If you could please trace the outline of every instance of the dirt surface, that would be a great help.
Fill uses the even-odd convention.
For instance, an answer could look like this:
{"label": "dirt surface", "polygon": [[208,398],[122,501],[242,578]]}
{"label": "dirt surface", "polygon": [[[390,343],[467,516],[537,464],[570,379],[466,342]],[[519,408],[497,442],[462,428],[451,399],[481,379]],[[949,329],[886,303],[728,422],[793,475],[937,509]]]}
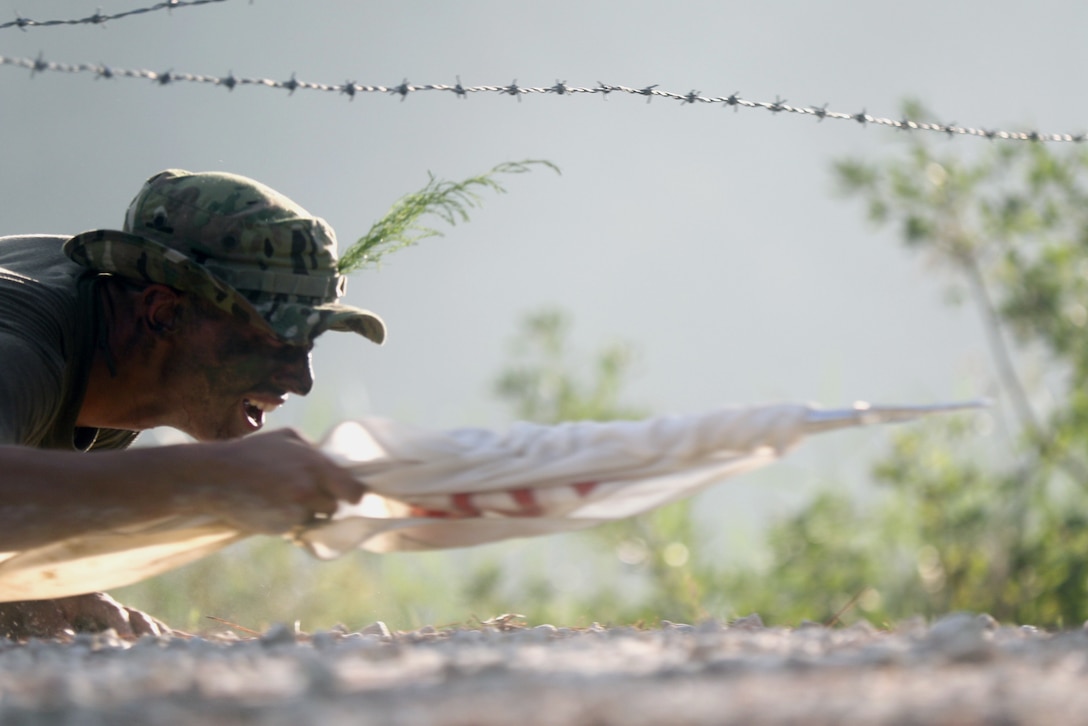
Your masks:
{"label": "dirt surface", "polygon": [[1084,631],[1049,633],[1032,628],[999,625],[986,615],[953,614],[931,624],[908,622],[888,632],[864,626],[767,628],[754,616],[730,623],[664,624],[656,629],[531,627],[500,619],[475,629],[432,629],[390,634],[379,622],[359,632],[297,633],[279,626],[257,637],[150,638],[127,644],[108,633],[56,641],[0,642],[0,724],[247,724],[538,725],[781,723],[828,724],[1057,724],[1088,720],[1088,635]]}

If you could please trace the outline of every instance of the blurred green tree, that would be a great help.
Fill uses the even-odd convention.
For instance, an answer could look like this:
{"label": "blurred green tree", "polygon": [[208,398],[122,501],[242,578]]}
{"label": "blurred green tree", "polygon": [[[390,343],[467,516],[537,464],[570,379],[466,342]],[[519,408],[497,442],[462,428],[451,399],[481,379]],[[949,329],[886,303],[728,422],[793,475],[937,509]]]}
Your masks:
{"label": "blurred green tree", "polygon": [[[584,593],[579,607],[599,619],[609,619],[613,622],[656,622],[661,619],[685,621],[704,616],[704,583],[709,573],[696,555],[705,537],[693,515],[693,500],[684,500],[640,516],[599,526],[589,531],[569,536],[568,541],[585,555],[596,550],[611,554],[610,564],[595,579],[595,586]],[[644,418],[648,411],[624,403],[621,398],[637,354],[627,342],[611,342],[597,351],[589,364],[573,359],[570,349],[571,315],[557,308],[545,308],[526,315],[512,345],[513,361],[496,379],[495,392],[522,420],[544,423],[584,420],[601,421]],[[634,578],[638,596],[625,595],[617,590],[615,573],[603,572],[607,568],[625,568]]]}
{"label": "blurred green tree", "polygon": [[[836,183],[845,196],[863,201],[874,224],[897,226],[903,244],[925,256],[949,283],[950,303],[973,305],[985,330],[998,391],[991,436],[986,437],[968,420],[943,420],[910,427],[896,437],[890,454],[874,466],[874,478],[888,495],[879,506],[865,510],[829,493],[770,531],[771,564],[764,572],[731,573],[722,584],[735,595],[733,603],[786,621],[800,617],[832,620],[844,603],[858,603],[864,615],[878,622],[958,610],[985,611],[1002,620],[1052,626],[1070,626],[1088,619],[1088,574],[1085,496],[1088,480],[1088,154],[1080,145],[1056,146],[1039,143],[999,143],[969,156],[962,144],[937,151],[921,134],[905,135],[905,152],[884,160],[846,159],[835,163]],[[928,114],[919,104],[907,104],[906,117],[920,119]]]}

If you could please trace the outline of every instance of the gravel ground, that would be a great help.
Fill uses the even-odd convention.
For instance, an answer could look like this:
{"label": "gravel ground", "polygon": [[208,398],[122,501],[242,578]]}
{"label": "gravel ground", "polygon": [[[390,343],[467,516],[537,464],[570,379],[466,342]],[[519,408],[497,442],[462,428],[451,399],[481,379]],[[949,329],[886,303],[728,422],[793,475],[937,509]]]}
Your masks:
{"label": "gravel ground", "polygon": [[1033,628],[1000,625],[987,615],[953,614],[933,623],[907,622],[890,631],[863,626],[766,628],[755,615],[731,623],[665,624],[656,629],[530,627],[500,618],[474,629],[433,629],[391,633],[379,622],[361,631],[300,634],[278,626],[258,637],[150,638],[127,644],[108,633],[56,641],[0,642],[0,724],[254,724],[525,725],[785,723],[824,724],[1054,724],[1088,721],[1088,632],[1049,633]]}

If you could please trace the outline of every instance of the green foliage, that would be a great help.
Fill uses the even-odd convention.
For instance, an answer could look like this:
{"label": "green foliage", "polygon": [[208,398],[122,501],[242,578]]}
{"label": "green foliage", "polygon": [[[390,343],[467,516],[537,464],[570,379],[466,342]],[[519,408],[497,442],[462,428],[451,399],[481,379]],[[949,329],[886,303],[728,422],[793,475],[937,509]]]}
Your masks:
{"label": "green foliage", "polygon": [[886,533],[868,525],[867,514],[845,495],[827,492],[817,496],[803,511],[775,523],[767,534],[770,564],[762,568],[750,568],[719,574],[713,581],[727,612],[757,612],[768,622],[795,625],[805,620],[826,623],[858,619],[857,611],[879,623],[887,618],[884,590],[877,588],[885,569],[892,565],[884,549]]}
{"label": "green foliage", "polygon": [[[568,347],[572,319],[558,309],[545,309],[527,315],[512,348],[516,362],[500,374],[495,385],[496,395],[511,405],[516,415],[523,420],[544,423],[557,423],[562,421],[636,419],[644,416],[646,412],[620,404],[619,398],[624,378],[635,359],[634,351],[625,343],[612,343],[599,352],[591,365],[584,367],[570,361]],[[593,376],[591,381],[580,380],[575,370],[589,371]]]}
{"label": "green foliage", "polygon": [[469,220],[468,211],[480,204],[480,191],[488,190],[504,194],[506,190],[496,177],[503,174],[519,174],[531,171],[534,166],[542,165],[559,173],[558,166],[543,160],[526,160],[501,164],[482,174],[457,182],[439,180],[429,173],[428,183],[420,190],[401,197],[381,219],[374,223],[366,234],[342,253],[337,267],[343,275],[363,268],[377,266],[386,255],[430,237],[443,235],[440,231],[420,224],[422,219],[432,214],[450,226]]}
{"label": "green foliage", "polygon": [[[594,571],[593,585],[581,591],[581,608],[597,619],[624,622],[692,619],[704,614],[701,564],[694,557],[705,537],[695,522],[693,501],[687,500],[623,521],[605,524],[588,532],[565,536],[561,542]],[[636,355],[629,345],[616,341],[600,349],[589,364],[573,360],[569,350],[572,321],[567,313],[550,307],[527,315],[513,344],[514,362],[496,379],[495,390],[500,399],[507,401],[520,419],[542,423],[582,420],[598,421],[643,418],[648,412],[622,403],[620,397]],[[617,583],[617,577],[626,580],[625,586]],[[624,594],[623,587],[639,595]]]}
{"label": "green foliage", "polygon": [[951,419],[908,428],[895,438],[893,449],[873,470],[885,499],[865,510],[828,494],[770,532],[771,564],[761,573],[731,573],[734,592],[748,588],[739,604],[787,621],[809,611],[807,617],[832,618],[839,604],[854,600],[864,615],[877,622],[958,610],[987,611],[1001,620],[1058,626],[1079,624],[1088,618],[1088,577],[1085,490],[1088,485],[1088,309],[1088,154],[1078,147],[1059,148],[1042,144],[994,144],[975,157],[935,152],[921,136],[910,136],[904,153],[882,161],[847,159],[835,164],[837,185],[844,195],[861,200],[874,223],[898,227],[900,239],[943,272],[957,299],[976,307],[985,330],[1001,392],[994,436],[984,440],[966,421]]}

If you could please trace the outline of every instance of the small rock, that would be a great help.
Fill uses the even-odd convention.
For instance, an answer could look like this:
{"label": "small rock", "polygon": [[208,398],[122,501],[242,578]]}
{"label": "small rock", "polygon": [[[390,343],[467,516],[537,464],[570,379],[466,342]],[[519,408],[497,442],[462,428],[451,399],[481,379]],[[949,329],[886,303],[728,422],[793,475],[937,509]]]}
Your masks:
{"label": "small rock", "polygon": [[280,645],[295,644],[296,640],[294,629],[282,623],[277,623],[271,627],[263,634],[259,638],[261,645],[268,647]]}
{"label": "small rock", "polygon": [[638,634],[639,631],[635,628],[631,626],[616,626],[604,632],[605,635],[610,638],[623,638],[632,637]]}
{"label": "small rock", "polygon": [[185,641],[184,640],[184,645],[187,650],[199,652],[207,652],[216,648],[215,644],[208,640],[198,636],[196,636]]}
{"label": "small rock", "polygon": [[896,634],[919,638],[923,638],[927,636],[928,632],[928,625],[925,619],[920,616],[914,616],[898,622],[895,626],[894,631]]}
{"label": "small rock", "polygon": [[846,630],[856,634],[871,635],[878,632],[876,627],[872,625],[872,623],[865,619],[861,619],[849,626]]}
{"label": "small rock", "polygon": [[331,631],[318,631],[313,634],[311,638],[311,644],[317,650],[327,650],[333,647],[337,641],[342,637],[342,634]]}
{"label": "small rock", "polygon": [[454,642],[465,643],[474,643],[482,641],[485,637],[484,633],[478,630],[470,629],[460,629],[451,633],[450,640]]}
{"label": "small rock", "polygon": [[938,620],[931,628],[925,640],[936,651],[943,654],[953,661],[979,661],[988,659],[993,654],[993,646],[988,637],[984,622],[971,613],[953,613]]}
{"label": "small rock", "polygon": [[144,634],[132,645],[132,648],[154,650],[164,648],[170,641],[176,639],[171,636],[156,635],[150,634]]}
{"label": "small rock", "polygon": [[702,621],[697,624],[695,628],[695,632],[702,634],[709,634],[721,632],[724,628],[723,624],[715,619],[711,618]]}
{"label": "small rock", "polygon": [[526,627],[508,631],[504,635],[503,640],[507,643],[519,644],[540,643],[547,642],[551,637],[548,633],[535,630],[536,629]]}
{"label": "small rock", "polygon": [[965,612],[958,612],[945,615],[932,624],[929,631],[929,639],[936,641],[946,639],[964,632],[973,632],[982,630],[982,626],[975,615]]}
{"label": "small rock", "polygon": [[341,641],[345,646],[364,647],[376,647],[382,645],[383,641],[382,637],[374,634],[364,634],[356,632],[342,636]]}
{"label": "small rock", "polygon": [[758,614],[754,613],[747,616],[742,617],[735,620],[730,623],[730,628],[737,629],[743,629],[752,630],[761,629],[765,627],[761,618]]}
{"label": "small rock", "polygon": [[390,638],[393,636],[385,623],[381,621],[375,621],[375,622],[358,631],[365,635],[376,635],[383,638]]}

